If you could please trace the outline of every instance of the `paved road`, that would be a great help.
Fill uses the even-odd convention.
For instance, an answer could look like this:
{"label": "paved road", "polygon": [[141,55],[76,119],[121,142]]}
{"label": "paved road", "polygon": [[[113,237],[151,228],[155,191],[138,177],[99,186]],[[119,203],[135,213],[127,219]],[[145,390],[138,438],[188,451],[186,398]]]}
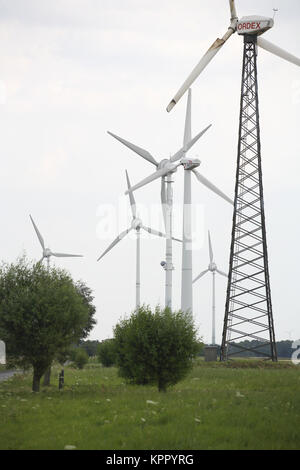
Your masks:
{"label": "paved road", "polygon": [[8,379],[17,373],[19,372],[17,371],[8,371],[10,370],[6,371],[0,372],[0,382],[3,381],[7,380]]}

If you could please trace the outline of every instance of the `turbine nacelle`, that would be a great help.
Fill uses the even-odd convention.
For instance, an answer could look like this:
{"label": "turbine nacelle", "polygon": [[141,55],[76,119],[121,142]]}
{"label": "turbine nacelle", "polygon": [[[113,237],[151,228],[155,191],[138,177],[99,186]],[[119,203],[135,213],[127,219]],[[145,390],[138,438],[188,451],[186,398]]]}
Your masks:
{"label": "turbine nacelle", "polygon": [[261,35],[270,29],[274,26],[274,20],[271,18],[253,15],[255,16],[251,16],[243,17],[237,22],[237,33],[240,35]]}
{"label": "turbine nacelle", "polygon": [[181,163],[183,166],[185,170],[192,170],[200,166],[201,165],[201,161],[199,159],[195,159],[183,158],[181,161]]}

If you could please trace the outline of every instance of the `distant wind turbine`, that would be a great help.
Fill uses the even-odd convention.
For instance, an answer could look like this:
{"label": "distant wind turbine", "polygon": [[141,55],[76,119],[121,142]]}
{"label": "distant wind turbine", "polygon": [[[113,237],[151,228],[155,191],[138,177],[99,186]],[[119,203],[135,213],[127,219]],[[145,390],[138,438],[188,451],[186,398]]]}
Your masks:
{"label": "distant wind turbine", "polygon": [[[193,312],[192,277],[192,227],[191,206],[192,202],[191,193],[191,173],[193,173],[199,182],[217,195],[233,205],[233,201],[229,197],[206,178],[198,171],[196,170],[201,164],[200,160],[187,157],[187,153],[198,140],[202,136],[210,129],[211,125],[208,126],[194,138],[192,140],[191,121],[191,90],[189,90],[186,113],[183,148],[168,160],[163,160],[163,168],[158,167],[157,171],[140,182],[131,188],[131,191],[135,191],[155,180],[161,178],[168,177],[167,198],[164,189],[164,185],[162,185],[161,197],[164,210],[164,214],[167,219],[168,235],[172,227],[172,190],[171,186],[172,180],[172,174],[177,171],[178,167],[182,166],[184,170],[184,190],[183,213],[183,233],[182,256],[181,298],[181,310]],[[170,273],[166,284],[166,305],[171,307],[172,293],[172,278]],[[168,266],[168,254],[172,260],[172,245],[169,239],[169,245],[166,250],[167,256],[166,260]]]}
{"label": "distant wind turbine", "polygon": [[[160,237],[166,238],[167,236],[163,233],[148,227],[143,224],[141,220],[137,215],[136,204],[134,196],[132,192],[129,192],[129,199],[131,207],[132,214],[132,218],[131,227],[123,232],[115,239],[98,259],[97,261],[99,261],[110,251],[124,238],[133,230],[137,231],[136,232],[136,296],[136,308],[139,308],[140,304],[140,289],[141,285],[140,276],[140,233],[141,229],[153,235]],[[126,172],[127,186],[129,191],[131,188],[131,186],[127,170]],[[182,241],[173,237],[173,240]]]}
{"label": "distant wind turbine", "polygon": [[30,218],[38,238],[42,248],[42,252],[43,256],[39,262],[41,262],[45,259],[47,259],[47,264],[49,269],[50,262],[50,258],[51,256],[64,258],[63,257],[69,258],[67,257],[82,257],[82,255],[78,255],[61,253],[56,253],[52,252],[50,248],[46,248],[45,245],[44,240],[35,223],[31,215],[30,214]]}
{"label": "distant wind turbine", "polygon": [[[172,187],[173,179],[173,174],[182,163],[184,159],[186,152],[191,149],[194,145],[207,131],[212,126],[208,126],[188,142],[184,143],[183,147],[172,156],[169,159],[165,158],[158,161],[146,150],[110,132],[107,133],[113,137],[128,148],[156,167],[155,173],[146,178],[140,183],[127,190],[126,194],[132,192],[157,179],[161,179],[161,199],[165,228],[167,233],[166,242],[166,258],[162,265],[165,270],[165,306],[172,309],[172,277],[174,268],[173,263],[172,235],[173,203],[173,191]],[[202,175],[196,174],[197,179]],[[175,163],[179,161],[181,163]]]}
{"label": "distant wind turbine", "polygon": [[216,310],[215,293],[215,279],[216,273],[220,274],[228,279],[228,275],[218,269],[216,264],[214,260],[214,256],[212,246],[210,232],[208,232],[209,242],[209,253],[210,263],[207,270],[206,270],[201,273],[194,279],[193,284],[196,282],[206,274],[209,272],[213,273],[212,274],[212,345],[215,345],[215,314]]}
{"label": "distant wind turbine", "polygon": [[114,134],[107,132],[113,137],[156,167],[156,171],[126,192],[129,194],[158,179],[161,179],[161,200],[166,230],[168,236],[166,242],[166,259],[163,265],[166,272],[165,291],[165,306],[172,308],[172,273],[174,269],[172,258],[172,223],[173,189],[172,191],[173,175],[179,166],[183,166],[185,171],[184,188],[184,210],[182,260],[182,294],[181,304],[184,311],[193,311],[192,287],[192,268],[191,225],[191,173],[194,173],[198,181],[212,191],[232,204],[234,202],[195,169],[200,166],[200,161],[196,159],[190,159],[186,157],[187,153],[204,134],[210,129],[211,124],[193,138],[191,134],[191,91],[189,91],[185,124],[184,141],[182,148],[168,159],[164,159],[158,161],[146,150],[133,144]]}

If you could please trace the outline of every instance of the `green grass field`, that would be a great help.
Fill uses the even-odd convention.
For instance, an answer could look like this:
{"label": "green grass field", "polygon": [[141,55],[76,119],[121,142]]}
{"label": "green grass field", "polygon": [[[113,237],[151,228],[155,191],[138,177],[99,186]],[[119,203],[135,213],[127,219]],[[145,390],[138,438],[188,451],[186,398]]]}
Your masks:
{"label": "green grass field", "polygon": [[230,366],[199,362],[187,378],[164,393],[159,393],[154,387],[126,385],[118,376],[115,368],[106,369],[95,363],[91,363],[82,371],[67,367],[65,371],[65,389],[58,392],[58,368],[53,369],[51,388],[42,388],[39,394],[31,393],[31,374],[19,375],[6,382],[0,382],[0,449],[63,449],[70,444],[80,450],[186,450],[209,449],[300,449],[300,368],[289,364],[264,364],[254,361],[236,361]]}

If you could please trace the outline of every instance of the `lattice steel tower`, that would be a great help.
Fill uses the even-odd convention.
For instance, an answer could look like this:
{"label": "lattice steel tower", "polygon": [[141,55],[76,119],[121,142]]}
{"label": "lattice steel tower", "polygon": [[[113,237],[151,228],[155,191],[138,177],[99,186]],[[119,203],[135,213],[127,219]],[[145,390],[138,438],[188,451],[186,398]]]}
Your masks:
{"label": "lattice steel tower", "polygon": [[[257,46],[291,63],[300,66],[300,59],[262,37],[266,33],[274,26],[275,8],[273,18],[256,15],[238,17],[235,0],[229,0],[230,14],[230,24],[225,34],[215,40],[174,96],[167,107],[169,113],[227,42],[236,33],[244,38],[244,52],[240,122],[239,145],[234,212],[229,278],[221,353],[221,359],[224,360],[240,351],[250,350],[256,354],[276,361],[277,357],[274,330],[269,277],[262,179],[257,80],[257,64],[256,60]],[[247,339],[259,341],[256,346],[242,347],[235,344]]]}
{"label": "lattice steel tower", "polygon": [[[221,360],[226,360],[245,351],[250,351],[257,356],[277,360],[269,276],[268,258],[264,207],[260,135],[257,75],[257,35],[244,34],[244,48],[239,138],[233,223],[228,285],[221,352]],[[241,341],[250,341],[246,344],[240,345]]]}

